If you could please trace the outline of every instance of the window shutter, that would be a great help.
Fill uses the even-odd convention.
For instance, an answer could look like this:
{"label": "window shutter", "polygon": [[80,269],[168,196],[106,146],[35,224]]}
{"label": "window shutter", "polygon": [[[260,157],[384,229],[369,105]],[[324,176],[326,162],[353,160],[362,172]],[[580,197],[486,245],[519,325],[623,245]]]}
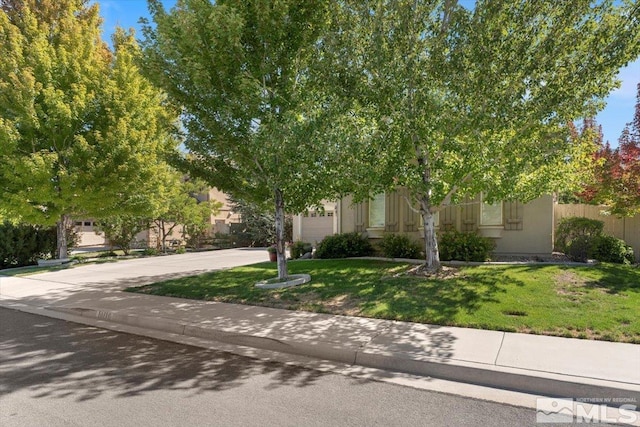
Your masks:
{"label": "window shutter", "polygon": [[440,230],[446,231],[455,229],[456,219],[456,210],[455,206],[447,206],[446,208],[440,211],[440,219],[439,224]]}
{"label": "window shutter", "polygon": [[399,231],[399,210],[400,206],[399,199],[399,195],[397,191],[396,191],[386,193],[385,208],[385,231],[391,232],[395,232]]}
{"label": "window shutter", "polygon": [[475,198],[471,198],[467,196],[465,197],[461,211],[462,219],[461,225],[462,227],[462,231],[475,231],[477,227],[477,223],[479,216],[479,199]]}
{"label": "window shutter", "polygon": [[355,209],[355,232],[364,232],[368,224],[368,202],[357,203],[354,207]]}
{"label": "window shutter", "polygon": [[408,190],[402,189],[399,194],[400,203],[403,207],[403,230],[406,232],[413,232],[418,231],[418,228],[421,223],[421,215],[420,217],[418,206],[412,206],[409,204],[411,199],[410,199]]}
{"label": "window shutter", "polygon": [[505,224],[503,229],[512,231],[523,230],[523,222],[524,206],[521,202],[517,201],[505,201],[503,204],[503,216]]}

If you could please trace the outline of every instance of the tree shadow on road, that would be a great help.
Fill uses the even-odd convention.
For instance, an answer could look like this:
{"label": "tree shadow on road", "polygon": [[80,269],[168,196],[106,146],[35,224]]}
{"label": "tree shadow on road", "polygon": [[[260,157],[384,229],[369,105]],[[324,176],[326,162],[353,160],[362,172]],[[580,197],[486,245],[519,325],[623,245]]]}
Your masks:
{"label": "tree shadow on road", "polygon": [[122,397],[134,396],[157,390],[184,390],[195,395],[209,391],[220,391],[240,386],[256,375],[268,375],[268,389],[284,386],[306,387],[312,385],[326,373],[272,362],[264,362],[249,358],[190,346],[171,343],[133,335],[117,333],[87,326],[64,322],[0,308],[0,319],[3,326],[0,332],[1,377],[0,396],[28,389],[35,398],[55,397],[60,398],[74,396],[77,401],[91,400],[107,393]]}

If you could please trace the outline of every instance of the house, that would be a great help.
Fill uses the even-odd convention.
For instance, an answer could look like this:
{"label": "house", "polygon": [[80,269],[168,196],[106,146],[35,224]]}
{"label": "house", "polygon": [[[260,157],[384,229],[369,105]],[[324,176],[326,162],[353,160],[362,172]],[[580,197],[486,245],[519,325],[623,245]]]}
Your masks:
{"label": "house", "polygon": [[[554,217],[554,201],[552,195],[546,195],[525,204],[515,201],[507,201],[489,204],[482,201],[482,194],[472,198],[468,198],[458,205],[447,207],[436,214],[436,230],[454,230],[473,232],[494,239],[496,246],[494,253],[502,255],[550,255],[553,249]],[[422,238],[422,222],[419,213],[406,201],[409,199],[407,190],[401,189],[396,191],[378,195],[366,202],[353,204],[350,197],[334,202],[326,202],[323,210],[313,210],[295,217],[293,225],[294,241],[300,240],[316,244],[325,236],[338,233],[355,232],[366,233],[370,239],[380,239],[387,233],[401,233],[418,240]]]}
{"label": "house", "polygon": [[[213,236],[217,233],[225,234],[229,234],[231,224],[240,222],[240,216],[232,210],[228,195],[215,188],[211,188],[207,193],[199,194],[195,196],[200,202],[214,200],[222,203],[222,205],[216,213],[212,213],[208,222],[210,226],[208,233],[209,236]],[[74,221],[74,230],[79,238],[78,247],[98,247],[109,246],[103,234],[97,234],[96,220],[90,218]],[[155,248],[159,245],[160,233],[156,226],[152,226],[151,228],[136,235],[134,247],[144,247]],[[167,238],[167,242],[178,241],[183,241],[183,227],[179,225],[175,227]],[[171,225],[167,223],[167,228]]]}

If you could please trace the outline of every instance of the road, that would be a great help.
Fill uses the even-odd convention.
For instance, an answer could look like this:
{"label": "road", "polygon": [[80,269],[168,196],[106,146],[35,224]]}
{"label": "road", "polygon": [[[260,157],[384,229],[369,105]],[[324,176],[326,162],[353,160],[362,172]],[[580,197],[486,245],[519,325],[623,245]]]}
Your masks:
{"label": "road", "polygon": [[240,356],[110,331],[0,308],[0,423],[3,427],[28,426],[280,426],[518,426],[535,425],[535,411],[531,410],[379,382],[354,378],[271,362],[265,362]]}

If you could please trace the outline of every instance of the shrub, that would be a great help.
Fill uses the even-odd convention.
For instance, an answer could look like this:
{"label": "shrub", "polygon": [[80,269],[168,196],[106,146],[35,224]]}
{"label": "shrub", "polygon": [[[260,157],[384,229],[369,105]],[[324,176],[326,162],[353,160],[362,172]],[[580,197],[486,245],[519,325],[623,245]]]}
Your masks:
{"label": "shrub", "polygon": [[0,224],[0,268],[4,268],[17,267],[36,264],[38,258],[45,258],[54,256],[56,251],[56,242],[57,238],[55,228],[46,228],[29,225],[15,225],[6,221]]}
{"label": "shrub", "polygon": [[490,257],[490,253],[495,247],[495,242],[489,238],[483,237],[473,233],[459,232],[454,230],[440,234],[439,245],[440,259],[444,261],[454,260],[482,262],[487,261]]}
{"label": "shrub", "polygon": [[[589,237],[593,237],[601,235],[603,230],[604,224],[602,221],[581,217],[566,217],[561,220],[556,231],[555,249],[569,255],[569,247],[572,241],[582,236]],[[584,245],[586,242],[581,242],[576,245]]]}
{"label": "shrub", "polygon": [[129,215],[123,215],[119,216],[115,216],[103,219],[96,223],[96,234],[103,234],[110,245],[115,246],[123,251],[125,255],[129,254],[131,248],[135,242],[135,238],[137,234],[149,228],[150,224],[150,220],[146,218]]}
{"label": "shrub", "polygon": [[105,252],[102,252],[97,255],[97,258],[106,258],[115,257],[119,256],[113,251],[109,251]]}
{"label": "shrub", "polygon": [[367,256],[373,254],[373,247],[367,238],[356,232],[332,235],[325,237],[316,249],[316,258],[343,258],[350,257]]}
{"label": "shrub", "polygon": [[399,234],[385,234],[380,244],[382,250],[385,257],[392,258],[407,258],[420,259],[422,256],[422,251],[420,245],[416,242],[410,239],[408,236]]}
{"label": "shrub", "polygon": [[298,241],[293,243],[290,247],[290,254],[292,259],[297,259],[301,257],[307,253],[311,253],[313,249],[311,244],[302,241]]}
{"label": "shrub", "polygon": [[175,251],[176,254],[185,254],[186,252],[186,248],[182,246],[178,247]]}
{"label": "shrub", "polygon": [[579,262],[586,262],[593,252],[594,243],[595,237],[590,236],[586,235],[580,235],[571,240],[566,249],[565,253],[572,261]]}
{"label": "shrub", "polygon": [[633,249],[622,240],[612,236],[606,235],[601,235],[594,238],[591,248],[590,256],[598,261],[625,264],[630,264],[634,262],[634,254]]}
{"label": "shrub", "polygon": [[142,251],[143,255],[152,256],[158,255],[158,250],[153,248],[147,248]]}

